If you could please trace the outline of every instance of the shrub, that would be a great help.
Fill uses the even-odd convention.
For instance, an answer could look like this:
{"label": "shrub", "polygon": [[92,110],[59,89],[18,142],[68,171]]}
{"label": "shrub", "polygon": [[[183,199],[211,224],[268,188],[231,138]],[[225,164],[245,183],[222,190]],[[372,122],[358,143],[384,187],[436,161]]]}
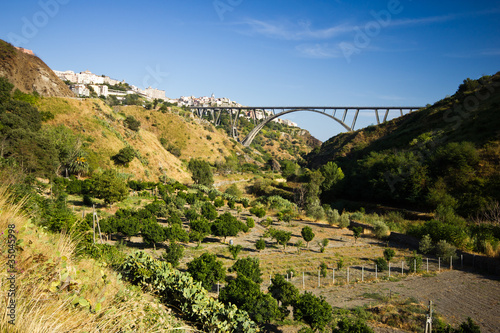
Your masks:
{"label": "shrub", "polygon": [[387,237],[390,233],[389,227],[382,221],[378,220],[373,223],[373,224],[375,236],[379,239],[383,239]]}
{"label": "shrub", "polygon": [[263,238],[259,238],[256,242],[255,247],[256,245],[256,249],[260,251],[261,250],[265,249],[266,247],[266,243],[264,239]]}
{"label": "shrub", "polygon": [[125,126],[132,130],[133,131],[139,131],[141,124],[135,117],[131,116],[127,116],[125,120],[124,121]]}
{"label": "shrub", "polygon": [[249,217],[248,219],[247,217],[246,223],[248,228],[250,229],[254,227],[255,226],[255,222],[253,218]]}
{"label": "shrub", "polygon": [[384,257],[389,263],[395,255],[395,250],[391,248],[386,248],[383,253],[384,255]]}
{"label": "shrub", "polygon": [[329,225],[332,225],[338,222],[340,218],[340,214],[339,214],[337,209],[331,209],[330,207],[325,210],[326,217]]}
{"label": "shrub", "polygon": [[436,245],[436,255],[439,257],[443,258],[444,262],[449,263],[451,258],[452,259],[456,259],[458,258],[456,254],[456,247],[451,244],[448,243],[444,240],[440,240]]}
{"label": "shrub", "polygon": [[183,257],[184,253],[184,248],[181,244],[174,242],[172,242],[166,250],[162,257],[165,261],[169,262],[174,267],[178,267],[180,261]]}
{"label": "shrub", "polygon": [[128,146],[127,147],[120,149],[118,153],[116,155],[112,156],[112,160],[117,164],[122,165],[127,167],[132,160],[136,157],[136,153],[134,149],[132,147]]}
{"label": "shrub", "polygon": [[241,245],[229,245],[229,251],[233,257],[234,260],[236,260],[239,254],[243,248]]}
{"label": "shrub", "polygon": [[327,275],[328,269],[327,265],[323,262],[322,262],[319,267],[320,269],[320,275],[325,278]]}
{"label": "shrub", "polygon": [[379,271],[383,271],[388,270],[388,263],[384,258],[380,257],[375,260],[375,264],[377,265],[377,270]]}
{"label": "shrub", "polygon": [[423,261],[422,256],[417,254],[416,251],[414,251],[411,256],[406,257],[406,262],[409,268],[409,271],[415,273],[421,270]]}
{"label": "shrub", "polygon": [[250,213],[260,218],[264,217],[266,214],[266,210],[264,208],[260,207],[253,207],[250,209]]}
{"label": "shrub", "polygon": [[215,199],[214,202],[214,206],[217,208],[221,208],[224,204],[224,200],[221,198],[219,197]]}
{"label": "shrub", "polygon": [[343,213],[340,217],[338,221],[338,224],[339,228],[348,228],[350,226],[350,222],[349,215],[347,213]]}
{"label": "shrub", "polygon": [[336,325],[333,326],[332,333],[349,333],[353,332],[360,333],[373,333],[373,330],[364,322],[358,319],[352,319],[344,317],[336,321]]}
{"label": "shrub", "polygon": [[240,197],[242,194],[241,189],[240,191],[236,184],[232,184],[232,185],[228,187],[225,191],[225,193],[231,195],[235,197]]}

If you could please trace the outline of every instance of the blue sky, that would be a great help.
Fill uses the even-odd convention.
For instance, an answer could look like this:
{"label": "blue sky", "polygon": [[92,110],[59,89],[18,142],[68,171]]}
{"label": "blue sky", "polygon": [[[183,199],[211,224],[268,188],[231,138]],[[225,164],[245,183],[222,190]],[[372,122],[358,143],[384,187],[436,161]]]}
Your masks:
{"label": "blue sky", "polygon": [[[141,87],[150,86],[165,90],[168,97],[175,98],[184,95],[228,97],[247,106],[419,106],[434,102],[456,91],[459,84],[467,77],[475,78],[500,71],[500,0],[467,1],[355,0],[304,1],[292,0],[195,0],[173,1],[168,0],[130,1],[23,0],[4,2],[0,5],[0,38],[32,50],[53,69],[81,71],[88,69],[97,74],[105,74]],[[343,127],[327,117],[309,112],[300,112],[286,116],[323,141],[341,131]],[[375,123],[375,116],[364,113],[359,119],[358,127]]]}

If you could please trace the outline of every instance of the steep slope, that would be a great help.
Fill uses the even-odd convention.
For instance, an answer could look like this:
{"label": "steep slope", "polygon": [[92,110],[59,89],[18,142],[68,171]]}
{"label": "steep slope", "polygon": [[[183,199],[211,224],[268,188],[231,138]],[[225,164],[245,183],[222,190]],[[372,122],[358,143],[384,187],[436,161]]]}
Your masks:
{"label": "steep slope", "polygon": [[34,55],[27,54],[14,47],[10,44],[0,40],[0,76],[6,77],[16,88],[25,93],[29,93],[36,92],[42,96],[48,96],[71,97],[75,95],[69,89],[53,72],[41,59]]}
{"label": "steep slope", "polygon": [[320,148],[306,157],[310,167],[317,168],[331,161],[336,162],[346,174],[343,184],[334,191],[324,195],[324,199],[331,200],[341,197],[356,200],[365,200],[378,202],[408,204],[425,208],[435,208],[440,204],[455,208],[463,215],[472,215],[495,201],[500,201],[500,175],[497,169],[500,157],[500,72],[492,76],[486,76],[478,80],[465,80],[456,93],[424,109],[377,126],[372,126],[353,132],[340,134],[325,142]]}

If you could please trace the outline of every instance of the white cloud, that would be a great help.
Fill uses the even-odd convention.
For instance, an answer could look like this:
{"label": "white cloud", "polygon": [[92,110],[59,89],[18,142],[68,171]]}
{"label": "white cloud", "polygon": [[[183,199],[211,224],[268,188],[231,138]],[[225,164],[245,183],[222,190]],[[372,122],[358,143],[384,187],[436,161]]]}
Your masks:
{"label": "white cloud", "polygon": [[294,24],[287,22],[282,22],[278,23],[261,21],[261,20],[250,19],[241,23],[249,28],[248,33],[253,34],[257,34],[265,36],[269,38],[274,38],[286,40],[323,40],[332,38],[353,30],[353,26],[346,24],[340,24],[321,29],[316,29],[312,28],[312,24],[309,22],[301,22]]}
{"label": "white cloud", "polygon": [[310,58],[328,59],[329,58],[338,58],[342,57],[342,52],[338,47],[334,47],[328,44],[301,44],[296,47],[296,50],[303,56]]}

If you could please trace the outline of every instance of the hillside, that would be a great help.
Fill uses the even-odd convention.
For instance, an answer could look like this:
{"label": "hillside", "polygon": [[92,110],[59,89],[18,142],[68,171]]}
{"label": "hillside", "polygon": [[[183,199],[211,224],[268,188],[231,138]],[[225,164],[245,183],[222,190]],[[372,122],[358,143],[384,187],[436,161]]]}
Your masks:
{"label": "hillside", "polygon": [[317,168],[331,161],[337,163],[346,174],[344,184],[333,193],[325,194],[325,199],[332,200],[340,197],[354,200],[383,201],[387,203],[397,203],[425,208],[434,208],[445,201],[465,215],[470,215],[483,208],[491,202],[500,200],[500,175],[497,169],[500,159],[500,72],[492,76],[486,76],[478,80],[465,80],[456,93],[424,109],[376,126],[372,126],[353,132],[340,134],[332,138],[306,157],[309,167]]}
{"label": "hillside", "polygon": [[15,48],[10,44],[0,40],[0,75],[5,77],[19,90],[24,93],[31,93],[36,92],[42,96],[48,96],[71,97],[75,95],[70,90],[53,72],[41,59],[36,56],[25,53]]}
{"label": "hillside", "polygon": [[[98,99],[44,98],[36,102],[40,112],[50,113],[54,118],[45,122],[44,127],[48,130],[63,126],[70,129],[73,135],[81,138],[88,162],[91,170],[119,167],[120,172],[132,175],[135,179],[150,180],[158,180],[160,176],[164,175],[182,182],[191,182],[190,177],[183,162],[195,158],[200,158],[208,161],[215,166],[225,164],[227,158],[231,158],[241,165],[249,163],[263,166],[268,158],[287,159],[295,160],[301,154],[293,154],[298,148],[302,154],[311,150],[306,140],[314,142],[307,131],[296,129],[289,133],[269,128],[262,136],[264,141],[267,136],[279,137],[276,144],[270,141],[262,146],[257,146],[258,150],[250,148],[243,151],[243,147],[227,136],[224,128],[217,129],[211,124],[195,117],[188,111],[174,107],[170,111],[148,110],[139,106],[119,106],[111,107]],[[135,150],[137,157],[127,166],[117,166],[112,159],[121,149],[130,146]],[[127,117],[132,117],[141,123],[138,132],[128,129],[124,122]],[[293,142],[302,142],[294,146]]]}

